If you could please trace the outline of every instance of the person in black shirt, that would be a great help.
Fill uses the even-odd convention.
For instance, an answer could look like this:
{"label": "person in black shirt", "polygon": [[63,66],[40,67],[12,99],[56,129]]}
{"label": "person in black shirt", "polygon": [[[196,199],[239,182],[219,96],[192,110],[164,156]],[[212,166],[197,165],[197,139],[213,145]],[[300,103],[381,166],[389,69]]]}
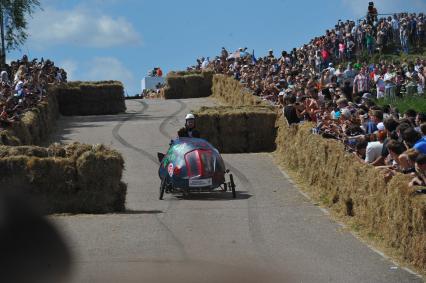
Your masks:
{"label": "person in black shirt", "polygon": [[178,137],[183,137],[200,138],[200,134],[198,130],[195,129],[195,117],[194,115],[190,113],[191,114],[187,114],[185,118],[186,122],[185,123],[185,127],[179,129],[178,133]]}
{"label": "person in black shirt", "polygon": [[295,96],[290,96],[286,98],[287,102],[285,107],[283,108],[283,112],[284,116],[288,122],[289,125],[300,123],[300,118],[301,114],[296,104],[295,106],[296,98]]}

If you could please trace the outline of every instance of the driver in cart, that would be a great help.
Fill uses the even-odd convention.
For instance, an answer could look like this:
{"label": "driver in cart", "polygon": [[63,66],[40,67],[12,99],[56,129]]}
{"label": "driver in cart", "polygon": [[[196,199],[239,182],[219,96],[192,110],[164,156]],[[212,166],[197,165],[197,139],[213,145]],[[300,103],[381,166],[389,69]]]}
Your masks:
{"label": "driver in cart", "polygon": [[178,137],[185,137],[196,138],[200,138],[200,134],[198,130],[196,129],[195,128],[195,116],[192,114],[190,113],[186,115],[185,120],[185,127],[179,129],[178,133]]}

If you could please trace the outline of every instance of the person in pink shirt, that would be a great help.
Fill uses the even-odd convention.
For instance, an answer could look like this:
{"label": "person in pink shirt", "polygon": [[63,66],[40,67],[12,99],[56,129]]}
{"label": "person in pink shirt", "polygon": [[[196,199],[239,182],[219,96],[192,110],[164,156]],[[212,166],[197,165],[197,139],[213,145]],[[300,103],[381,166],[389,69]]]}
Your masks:
{"label": "person in pink shirt", "polygon": [[342,61],[344,61],[345,57],[346,46],[344,42],[342,41],[341,40],[338,46],[339,46],[339,59]]}

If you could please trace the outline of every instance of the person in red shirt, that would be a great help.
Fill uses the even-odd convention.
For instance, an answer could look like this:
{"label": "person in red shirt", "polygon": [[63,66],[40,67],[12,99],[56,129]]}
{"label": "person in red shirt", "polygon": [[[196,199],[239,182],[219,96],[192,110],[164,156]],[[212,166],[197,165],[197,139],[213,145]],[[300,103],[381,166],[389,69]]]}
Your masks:
{"label": "person in red shirt", "polygon": [[163,74],[161,69],[159,66],[157,69],[157,74],[156,72],[157,77],[162,77]]}
{"label": "person in red shirt", "polygon": [[328,65],[329,61],[329,53],[324,47],[321,51],[321,55],[323,60],[324,67],[325,69]]}

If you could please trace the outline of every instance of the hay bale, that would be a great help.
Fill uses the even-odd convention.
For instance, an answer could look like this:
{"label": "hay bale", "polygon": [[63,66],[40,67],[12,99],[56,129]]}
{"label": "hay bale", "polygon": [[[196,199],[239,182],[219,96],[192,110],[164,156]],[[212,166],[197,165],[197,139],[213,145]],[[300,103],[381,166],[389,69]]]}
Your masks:
{"label": "hay bale", "polygon": [[212,97],[213,97],[226,104],[236,106],[249,106],[247,105],[256,106],[268,106],[267,102],[263,101],[258,97],[254,95],[251,90],[247,89],[236,80],[231,77],[223,75],[214,75],[212,81]]}
{"label": "hay bale", "polygon": [[239,153],[248,152],[248,128],[246,116],[244,112],[239,109],[227,109],[222,112],[219,117],[219,127],[220,137],[222,140],[222,153]]}
{"label": "hay bale", "polygon": [[15,147],[7,146],[0,146],[0,158],[2,158],[14,156],[22,156],[39,157],[41,158],[50,156],[49,155],[48,150],[49,149],[40,147],[32,146],[19,146]]}
{"label": "hay bale", "polygon": [[92,146],[75,143],[65,147],[55,144],[48,148],[32,147],[14,147],[0,146],[0,189],[5,190],[19,190],[36,199],[42,209],[47,213],[101,213],[117,211],[122,211],[124,208],[126,192],[126,185],[121,182],[124,161],[120,154],[101,145]]}
{"label": "hay bale", "polygon": [[10,130],[2,130],[4,131],[0,131],[0,145],[3,145],[16,146],[21,144],[18,138],[12,134]]}
{"label": "hay bale", "polygon": [[13,191],[18,190],[23,190],[23,191],[27,190],[31,187],[29,181],[27,177],[26,165],[29,157],[23,156],[12,156],[5,158],[0,158],[0,188],[3,190],[9,190]]}
{"label": "hay bale", "polygon": [[212,72],[170,72],[166,78],[166,83],[167,85],[164,92],[164,97],[167,99],[193,98],[202,97],[206,97],[211,95],[212,80],[213,74]]}
{"label": "hay bale", "polygon": [[58,100],[60,114],[68,116],[75,115],[101,115],[122,113],[126,110],[123,85],[119,82],[115,81],[102,81],[98,82],[72,82],[54,87],[53,90]]}
{"label": "hay bale", "polygon": [[289,127],[281,116],[277,119],[278,133],[276,141],[277,147],[275,154],[277,161],[296,174],[306,185],[305,189],[309,191],[312,197],[330,208],[333,213],[345,219],[349,218],[352,224],[357,226],[363,234],[373,236],[375,240],[395,250],[400,254],[402,259],[416,266],[422,270],[426,269],[426,198],[422,196],[416,196],[412,194],[412,189],[408,188],[409,176],[398,174],[387,184],[382,174],[372,166],[358,162],[353,155],[344,151],[344,146],[339,142],[332,140],[327,140],[311,133],[312,125],[308,123],[303,125]]}
{"label": "hay bale", "polygon": [[276,132],[275,124],[277,117],[276,112],[260,108],[261,111],[252,111],[246,113],[247,122],[248,140],[248,152],[270,152],[275,150],[275,146]]}
{"label": "hay bale", "polygon": [[202,136],[208,140],[223,153],[231,153],[254,152],[271,151],[275,148],[274,144],[276,135],[275,122],[277,113],[268,107],[249,106],[231,107],[224,107],[202,107],[194,114],[197,115],[197,127],[200,131]]}
{"label": "hay bale", "polygon": [[124,168],[124,161],[121,155],[114,151],[106,150],[104,147],[100,146],[84,153],[76,160],[76,164],[78,179],[78,187],[85,192],[84,197],[82,200],[82,209],[88,212],[94,213],[105,212],[112,212],[115,208],[120,207],[124,208],[124,202],[120,204],[120,199],[122,202],[125,198],[125,191],[121,183],[122,172]]}
{"label": "hay bale", "polygon": [[216,109],[210,109],[206,107],[202,107],[199,111],[203,114],[196,113],[197,121],[196,127],[201,132],[201,137],[207,140],[215,147],[222,152],[223,147],[222,144],[222,139],[220,138],[219,121],[220,112]]}
{"label": "hay bale", "polygon": [[182,94],[183,98],[192,98],[209,96],[211,94],[209,93],[203,93],[204,81],[204,77],[201,75],[187,75],[183,77],[185,83],[185,87]]}

